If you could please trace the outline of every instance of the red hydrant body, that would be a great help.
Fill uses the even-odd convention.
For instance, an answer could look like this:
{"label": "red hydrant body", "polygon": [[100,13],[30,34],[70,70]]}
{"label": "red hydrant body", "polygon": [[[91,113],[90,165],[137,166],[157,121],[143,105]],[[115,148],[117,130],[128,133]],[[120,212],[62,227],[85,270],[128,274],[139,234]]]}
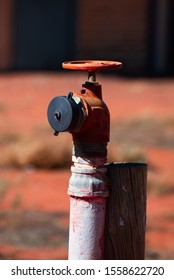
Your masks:
{"label": "red hydrant body", "polygon": [[73,95],[79,97],[82,101],[83,102],[86,113],[86,119],[83,125],[80,130],[81,131],[76,132],[72,132],[74,142],[78,138],[80,142],[97,143],[101,143],[101,142],[105,143],[109,142],[110,119],[109,112],[109,111],[105,103],[103,102],[102,97],[101,87],[102,86],[97,83],[92,83],[86,82],[86,83],[82,85],[82,88],[80,93],[76,93]]}

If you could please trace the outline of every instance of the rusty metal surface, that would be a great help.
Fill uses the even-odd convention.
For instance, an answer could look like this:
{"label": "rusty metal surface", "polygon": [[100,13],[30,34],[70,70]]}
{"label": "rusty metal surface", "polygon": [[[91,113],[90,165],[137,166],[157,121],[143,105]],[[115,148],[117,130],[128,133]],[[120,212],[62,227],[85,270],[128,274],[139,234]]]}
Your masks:
{"label": "rusty metal surface", "polygon": [[82,89],[84,94],[80,93],[75,93],[74,96],[80,97],[84,105],[86,112],[87,117],[80,130],[81,131],[76,131],[72,132],[73,139],[74,141],[90,143],[105,143],[109,141],[110,125],[110,118],[109,111],[106,105],[100,97],[102,96],[101,90],[101,86],[97,84],[90,84],[90,88],[88,83],[84,84]]}
{"label": "rusty metal surface", "polygon": [[94,60],[93,60],[81,60],[77,61],[70,61],[64,62],[62,63],[62,67],[66,69],[77,70],[85,70],[91,72],[93,72],[103,70],[114,70],[119,69],[122,67],[122,63],[121,62],[113,61]]}

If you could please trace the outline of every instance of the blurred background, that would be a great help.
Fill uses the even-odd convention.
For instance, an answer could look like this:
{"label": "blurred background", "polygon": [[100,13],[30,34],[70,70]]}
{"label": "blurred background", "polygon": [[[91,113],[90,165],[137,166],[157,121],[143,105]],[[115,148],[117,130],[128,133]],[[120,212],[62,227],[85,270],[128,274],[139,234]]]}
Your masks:
{"label": "blurred background", "polygon": [[61,62],[65,60],[94,58],[97,59],[107,59],[112,60],[117,57],[124,62],[125,67],[121,73],[132,75],[174,75],[174,57],[173,53],[174,45],[173,33],[174,9],[174,4],[172,0],[144,0],[140,1],[136,0],[111,1],[103,0],[99,1],[85,0],[80,1],[76,0],[11,0],[0,0],[0,70],[56,70],[61,68]]}
{"label": "blurred background", "polygon": [[173,177],[174,163],[174,76],[174,38],[173,34],[174,20],[174,2],[170,0],[125,0],[119,1],[95,0],[0,0],[0,147],[1,151],[0,162],[0,259],[67,259],[68,241],[69,202],[67,192],[71,161],[71,137],[68,133],[62,134],[55,138],[47,122],[47,107],[51,99],[57,95],[66,95],[70,90],[76,92],[86,79],[86,73],[61,70],[61,62],[69,60],[92,59],[122,61],[124,66],[122,70],[98,74],[98,80],[103,87],[103,96],[111,114],[111,140],[108,151],[108,161],[145,161],[149,164],[148,181],[146,255],[146,259],[174,259],[174,181]]}

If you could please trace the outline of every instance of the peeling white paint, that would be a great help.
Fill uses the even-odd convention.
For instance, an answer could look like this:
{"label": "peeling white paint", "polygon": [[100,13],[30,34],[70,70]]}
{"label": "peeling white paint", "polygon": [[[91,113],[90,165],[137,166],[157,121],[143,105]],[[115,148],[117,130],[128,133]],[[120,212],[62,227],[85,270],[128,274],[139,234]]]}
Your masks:
{"label": "peeling white paint", "polygon": [[87,198],[88,199],[82,198],[70,197],[70,216],[69,239],[69,247],[68,258],[71,260],[96,260],[103,259],[104,239],[105,212],[106,198],[101,197]]}

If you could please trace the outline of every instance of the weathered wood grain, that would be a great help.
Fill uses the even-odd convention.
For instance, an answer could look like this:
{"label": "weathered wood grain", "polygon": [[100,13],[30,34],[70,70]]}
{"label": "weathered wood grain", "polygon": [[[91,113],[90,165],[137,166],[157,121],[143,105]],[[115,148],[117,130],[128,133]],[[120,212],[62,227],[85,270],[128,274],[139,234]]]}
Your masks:
{"label": "weathered wood grain", "polygon": [[116,259],[133,260],[144,259],[145,249],[145,240],[146,218],[146,197],[147,175],[147,164],[143,163],[112,163],[108,165],[108,175],[110,187],[110,195],[107,201],[105,228],[105,246],[104,259],[112,260]]}

